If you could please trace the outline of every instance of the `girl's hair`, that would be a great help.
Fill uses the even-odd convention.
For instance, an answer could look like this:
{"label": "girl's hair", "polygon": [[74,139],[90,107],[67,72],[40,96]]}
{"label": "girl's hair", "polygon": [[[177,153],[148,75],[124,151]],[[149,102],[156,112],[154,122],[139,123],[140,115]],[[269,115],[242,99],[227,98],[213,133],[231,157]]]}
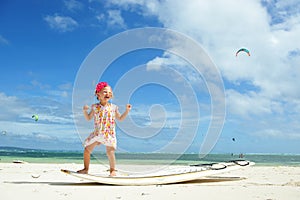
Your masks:
{"label": "girl's hair", "polygon": [[[101,91],[103,88],[108,87],[110,88],[112,94],[112,98],[113,98],[113,94],[110,84],[109,86],[107,82],[100,82],[96,85],[95,94],[96,96],[96,93]],[[97,96],[97,100],[100,100],[98,98]]]}
{"label": "girl's hair", "polygon": [[98,91],[99,92],[105,87],[109,86],[107,82],[99,82],[96,86],[95,91],[95,95]]}

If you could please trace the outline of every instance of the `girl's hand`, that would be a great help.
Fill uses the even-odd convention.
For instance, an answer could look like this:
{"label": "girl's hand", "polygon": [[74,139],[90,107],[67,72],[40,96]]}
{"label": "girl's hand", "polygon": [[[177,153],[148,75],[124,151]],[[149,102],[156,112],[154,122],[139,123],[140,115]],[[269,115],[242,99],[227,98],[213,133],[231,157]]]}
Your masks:
{"label": "girl's hand", "polygon": [[84,105],[83,107],[83,111],[85,111],[89,110],[89,106],[88,105]]}
{"label": "girl's hand", "polygon": [[123,121],[125,119],[129,112],[132,106],[129,104],[126,105],[126,110],[122,115],[118,112],[116,112],[116,119],[121,120],[119,121]]}
{"label": "girl's hand", "polygon": [[130,111],[132,106],[129,104],[126,105],[126,110],[129,111]]}
{"label": "girl's hand", "polygon": [[87,111],[90,109],[88,105],[84,105],[83,108],[83,113],[86,120],[91,120],[93,117],[94,112],[93,109],[89,112]]}

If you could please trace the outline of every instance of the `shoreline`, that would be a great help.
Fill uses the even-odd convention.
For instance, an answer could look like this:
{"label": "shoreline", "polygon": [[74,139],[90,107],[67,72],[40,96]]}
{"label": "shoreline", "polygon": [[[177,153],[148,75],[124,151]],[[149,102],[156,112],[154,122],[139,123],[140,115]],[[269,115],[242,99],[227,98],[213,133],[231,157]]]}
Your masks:
{"label": "shoreline", "polygon": [[[116,152],[116,159],[118,164],[125,164],[148,165],[154,164],[159,165],[165,164],[174,165],[190,165],[220,162],[224,162],[232,160],[243,159],[255,162],[257,166],[300,166],[300,154],[266,154],[242,153],[243,157],[240,158],[241,153],[212,153],[204,156],[194,153],[186,153],[182,154],[170,153],[142,153],[132,152],[128,153],[120,152]],[[14,160],[22,160],[29,163],[72,163],[81,164],[83,161],[83,151],[57,151],[53,150],[31,149],[12,147],[0,147],[0,163],[10,163]],[[107,164],[108,160],[105,152],[99,151],[94,151],[91,158],[91,163],[96,164]]]}
{"label": "shoreline", "polygon": [[[61,169],[79,170],[83,164],[67,163],[62,164],[36,163],[0,163],[0,183],[1,199],[5,200],[22,198],[29,199],[64,199],[68,200],[79,199],[90,197],[98,197],[102,199],[183,199],[187,197],[186,195],[193,197],[199,197],[213,199],[233,199],[242,198],[245,200],[259,199],[263,200],[270,199],[270,200],[285,199],[293,200],[300,199],[300,167],[286,166],[252,166],[239,169],[234,171],[218,174],[219,179],[212,178],[204,180],[199,180],[183,183],[164,185],[136,186],[115,186],[93,183],[60,172]],[[106,170],[105,166],[97,164],[91,164],[90,173],[96,173],[100,170]],[[139,167],[152,167],[155,165],[121,165],[120,163],[119,167],[133,170]],[[229,178],[235,178],[233,181]]]}
{"label": "shoreline", "polygon": [[[1,157],[3,158],[0,158],[0,164],[8,164],[16,162],[21,162],[33,164],[83,164],[83,159],[71,160],[67,159],[39,158],[14,157],[6,158]],[[116,159],[117,166],[118,165],[176,165],[184,166],[189,165],[201,164],[216,163],[213,161],[184,161],[178,160],[174,162],[169,162],[157,160],[148,160],[126,159]],[[278,167],[282,166],[291,167],[300,167],[300,163],[298,162],[283,163],[275,162],[277,163],[263,162],[257,162],[254,160],[248,159],[244,159],[251,161],[255,163],[255,166],[268,167]],[[104,158],[102,159],[91,159],[91,165],[108,165],[108,159]],[[238,159],[225,159],[221,161],[216,161],[219,162],[224,162],[232,160],[240,160]]]}
{"label": "shoreline", "polygon": [[[195,154],[184,154],[180,157],[172,157],[167,154],[137,154],[127,153],[125,154],[116,154],[116,159],[117,163],[122,164],[150,165],[152,164],[161,165],[167,164],[172,165],[189,165],[209,163],[222,162],[233,160],[245,159],[256,163],[257,166],[300,166],[300,155],[267,155],[263,154],[257,155],[250,155],[246,154],[243,158],[239,158],[237,155],[233,156],[229,154],[210,154],[203,158],[199,158],[199,156]],[[0,163],[11,163],[15,160],[21,160],[30,163],[61,163],[59,164],[68,163],[74,163],[79,164],[83,163],[83,153],[77,153],[75,154],[71,152],[70,153],[60,152],[55,153],[35,152],[5,152],[1,151],[0,154]],[[91,164],[107,164],[108,162],[107,156],[104,154],[97,154],[91,156]]]}

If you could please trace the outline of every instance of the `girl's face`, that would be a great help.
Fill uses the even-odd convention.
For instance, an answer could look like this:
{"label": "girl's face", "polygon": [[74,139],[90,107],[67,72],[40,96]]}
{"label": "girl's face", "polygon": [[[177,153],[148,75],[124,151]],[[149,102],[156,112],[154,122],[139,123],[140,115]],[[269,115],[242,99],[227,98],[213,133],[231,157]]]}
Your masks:
{"label": "girl's face", "polygon": [[107,103],[112,97],[112,91],[110,87],[108,86],[106,87],[104,87],[101,91],[96,93],[98,100],[100,100],[101,103]]}

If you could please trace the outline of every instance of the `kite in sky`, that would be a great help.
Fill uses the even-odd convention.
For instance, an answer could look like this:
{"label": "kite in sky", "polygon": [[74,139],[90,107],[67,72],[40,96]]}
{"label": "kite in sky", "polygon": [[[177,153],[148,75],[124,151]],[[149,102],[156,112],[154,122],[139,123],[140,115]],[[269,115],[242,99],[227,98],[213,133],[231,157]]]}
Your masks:
{"label": "kite in sky", "polygon": [[38,115],[34,114],[33,116],[32,114],[32,118],[36,121],[38,121],[39,118]]}
{"label": "kite in sky", "polygon": [[236,53],[236,57],[240,52],[244,52],[248,54],[249,57],[250,55],[250,51],[249,50],[245,48],[243,48],[239,49]]}

